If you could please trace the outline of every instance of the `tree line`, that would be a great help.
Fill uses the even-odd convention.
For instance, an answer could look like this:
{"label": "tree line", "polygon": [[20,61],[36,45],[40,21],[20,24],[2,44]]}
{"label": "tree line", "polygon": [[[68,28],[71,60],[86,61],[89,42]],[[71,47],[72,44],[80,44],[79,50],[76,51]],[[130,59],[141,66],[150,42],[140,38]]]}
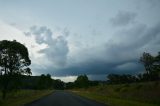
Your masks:
{"label": "tree line", "polygon": [[160,80],[160,52],[157,54],[159,55],[153,56],[149,53],[144,52],[142,56],[140,58],[140,62],[144,65],[145,71],[144,73],[141,73],[137,75],[121,74],[110,74],[107,76],[108,82],[113,84],[114,82],[114,84],[125,83],[139,82],[146,81],[153,81]]}

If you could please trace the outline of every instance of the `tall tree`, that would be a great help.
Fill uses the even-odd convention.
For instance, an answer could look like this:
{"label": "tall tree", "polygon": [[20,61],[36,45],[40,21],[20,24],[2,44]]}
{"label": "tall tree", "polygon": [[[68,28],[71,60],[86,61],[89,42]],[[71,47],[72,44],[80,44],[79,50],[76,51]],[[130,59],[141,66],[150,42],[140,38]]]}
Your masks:
{"label": "tall tree", "polygon": [[157,53],[159,54],[155,57],[154,62],[155,70],[160,71],[160,52]]}
{"label": "tall tree", "polygon": [[29,67],[27,67],[31,64],[31,60],[29,59],[29,55],[28,50],[24,45],[14,40],[15,41],[2,40],[4,41],[0,41],[0,72],[2,84],[2,88],[3,100],[5,97],[8,89],[12,89],[14,87],[10,85],[14,82],[12,81],[16,81],[20,74],[21,75],[30,75],[31,73],[31,71]]}
{"label": "tall tree", "polygon": [[144,65],[145,69],[148,75],[149,73],[150,75],[151,70],[152,72],[153,66],[154,58],[151,54],[150,56],[150,53],[148,53],[144,52],[142,56],[141,58],[140,56],[140,60]]}

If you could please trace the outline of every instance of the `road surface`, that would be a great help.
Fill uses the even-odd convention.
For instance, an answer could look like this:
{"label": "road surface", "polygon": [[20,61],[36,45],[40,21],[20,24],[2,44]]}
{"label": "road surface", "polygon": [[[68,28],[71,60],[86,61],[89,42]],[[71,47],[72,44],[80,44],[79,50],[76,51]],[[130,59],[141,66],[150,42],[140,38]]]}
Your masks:
{"label": "road surface", "polygon": [[31,103],[24,105],[27,106],[106,106],[106,105],[99,103],[95,101],[90,100],[79,96],[70,92],[64,91],[56,91],[52,94],[50,94],[50,95],[40,99]]}

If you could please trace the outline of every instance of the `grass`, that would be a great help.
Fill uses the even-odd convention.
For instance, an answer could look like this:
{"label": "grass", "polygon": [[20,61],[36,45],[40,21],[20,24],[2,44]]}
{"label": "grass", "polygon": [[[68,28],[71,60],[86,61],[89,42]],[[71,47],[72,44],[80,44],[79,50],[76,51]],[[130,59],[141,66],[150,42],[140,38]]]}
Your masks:
{"label": "grass", "polygon": [[107,104],[110,106],[160,106],[160,82],[148,82],[144,83],[138,83],[128,84],[110,85],[100,85],[95,87],[91,87],[86,89],[78,89],[74,90],[78,95],[86,97],[90,99],[91,99]]}
{"label": "grass", "polygon": [[[53,90],[20,90],[16,92],[10,92],[5,100],[0,99],[0,106],[21,106],[27,103],[29,103],[40,98],[49,94],[53,92]],[[0,94],[1,96],[1,92]]]}

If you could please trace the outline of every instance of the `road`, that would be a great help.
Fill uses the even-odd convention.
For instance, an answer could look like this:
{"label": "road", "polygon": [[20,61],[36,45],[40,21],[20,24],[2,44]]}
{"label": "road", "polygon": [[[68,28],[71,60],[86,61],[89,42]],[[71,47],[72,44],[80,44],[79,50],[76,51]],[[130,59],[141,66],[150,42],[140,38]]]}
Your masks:
{"label": "road", "polygon": [[99,103],[95,101],[90,100],[79,96],[73,93],[65,91],[55,91],[54,93],[40,99],[31,103],[24,105],[27,106],[106,106],[106,105]]}

